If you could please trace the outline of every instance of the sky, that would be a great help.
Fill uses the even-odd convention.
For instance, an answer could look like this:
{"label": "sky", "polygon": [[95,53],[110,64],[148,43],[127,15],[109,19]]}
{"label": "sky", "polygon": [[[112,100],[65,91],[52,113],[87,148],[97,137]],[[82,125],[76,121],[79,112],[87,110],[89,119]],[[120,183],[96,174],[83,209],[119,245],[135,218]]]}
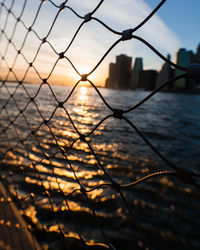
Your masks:
{"label": "sky", "polygon": [[[146,40],[164,55],[171,54],[172,61],[176,62],[176,53],[179,48],[183,47],[195,51],[200,41],[199,31],[200,17],[199,13],[200,7],[200,0],[167,0],[157,13],[139,30],[135,34]],[[86,74],[90,72],[109,48],[120,37],[110,32],[97,22],[93,20],[84,24],[71,46],[65,55],[70,59],[81,74]],[[113,29],[120,32],[127,29],[137,26],[156,6],[161,1],[155,0],[106,0],[94,15]],[[148,48],[136,40],[132,39],[131,40],[122,42],[113,49],[90,77],[95,84],[103,86],[108,73],[108,66],[110,62],[115,62],[116,55],[125,54],[132,57],[134,64],[135,57],[143,57],[144,68],[159,70],[164,62]],[[48,40],[53,46],[57,53],[63,52],[67,47],[71,39],[82,21],[82,20],[76,17],[73,12],[66,8],[59,15],[48,38]],[[80,78],[75,72],[67,60],[63,59],[58,62],[51,75],[49,82],[53,84],[60,84],[73,85]],[[48,0],[43,5],[33,28],[41,38],[46,36],[58,10]],[[36,68],[43,78],[47,78],[52,68],[58,57],[49,45],[45,43],[42,46],[34,63],[34,67]],[[75,10],[78,14],[83,16],[93,10],[99,2],[99,0],[69,0],[67,5]],[[36,52],[40,44],[40,41],[33,32],[30,32],[22,50],[28,62],[32,62]],[[39,5],[40,0],[28,0],[22,19],[28,27],[31,25]],[[26,31],[20,22],[17,26],[15,35],[12,39],[17,49],[21,47]],[[27,63],[20,54],[15,64],[15,71],[19,79],[23,77],[25,68],[27,68]],[[17,52],[10,44],[6,57],[10,68]],[[24,81],[42,82],[31,67]],[[15,19],[10,15],[6,29],[7,37],[11,36],[13,28],[15,24]],[[18,17],[24,0],[16,0],[12,10]],[[7,41],[3,35],[0,41],[0,50],[3,55]],[[2,29],[7,12],[3,9],[0,20],[0,25]],[[7,65],[3,62],[1,65],[1,74],[5,73]],[[63,0],[54,0],[54,4],[61,4]],[[6,5],[10,6],[11,0],[6,0]]]}

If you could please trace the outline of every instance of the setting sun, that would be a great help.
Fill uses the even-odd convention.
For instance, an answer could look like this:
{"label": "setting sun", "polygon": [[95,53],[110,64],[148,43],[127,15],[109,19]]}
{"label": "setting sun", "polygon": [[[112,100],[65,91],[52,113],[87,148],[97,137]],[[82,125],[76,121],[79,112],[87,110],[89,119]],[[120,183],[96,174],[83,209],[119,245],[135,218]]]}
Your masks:
{"label": "setting sun", "polygon": [[76,100],[78,104],[79,103],[81,105],[83,105],[87,103],[88,101],[88,90],[89,90],[86,84],[84,82],[84,85],[81,85],[78,89]]}
{"label": "setting sun", "polygon": [[[82,75],[86,74],[86,75],[90,73],[92,69],[92,68],[86,65],[79,65],[81,66],[77,67],[78,72]],[[97,77],[95,73],[92,73],[92,74],[88,76],[88,79],[92,81],[96,81],[97,79]],[[80,80],[80,76],[75,72],[73,72],[72,78],[76,79],[74,80],[76,81]]]}
{"label": "setting sun", "polygon": [[85,86],[81,86],[80,91],[80,95],[83,96],[87,95],[87,87]]}

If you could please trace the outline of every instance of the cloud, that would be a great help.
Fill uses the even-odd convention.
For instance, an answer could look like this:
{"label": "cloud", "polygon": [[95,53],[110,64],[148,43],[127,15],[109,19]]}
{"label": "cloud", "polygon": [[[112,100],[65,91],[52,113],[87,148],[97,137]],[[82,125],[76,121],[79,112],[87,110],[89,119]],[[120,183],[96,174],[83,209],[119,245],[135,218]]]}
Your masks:
{"label": "cloud", "polygon": [[[115,30],[120,31],[130,28],[132,28],[139,24],[149,13],[151,13],[152,9],[145,1],[141,0],[115,0],[115,3],[111,0],[106,0],[99,9],[94,15],[103,21]],[[159,16],[159,11],[139,30],[135,33],[145,39],[161,52],[165,55],[170,52],[173,55],[182,44],[177,35],[171,30],[167,26],[164,22]],[[142,45],[131,40],[132,45],[127,44],[129,49],[125,49],[127,53],[139,55],[147,57],[148,64],[152,63],[156,66],[157,63],[150,62],[150,58],[152,57],[152,52],[144,49],[145,45]],[[94,7],[94,1],[87,0],[85,1],[77,1],[71,2],[73,6],[77,11],[81,9],[84,16],[83,10],[91,11]],[[94,44],[96,44],[95,31],[88,31],[92,32]],[[100,39],[98,38],[99,43],[104,44],[103,40],[106,38],[103,35]],[[93,42],[90,40],[90,45]]]}

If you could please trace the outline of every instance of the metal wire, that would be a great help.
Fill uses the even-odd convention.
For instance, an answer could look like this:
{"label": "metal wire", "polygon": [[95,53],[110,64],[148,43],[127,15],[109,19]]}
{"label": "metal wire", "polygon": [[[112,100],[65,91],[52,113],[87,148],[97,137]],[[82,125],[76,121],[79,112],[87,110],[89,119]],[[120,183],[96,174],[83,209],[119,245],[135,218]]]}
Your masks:
{"label": "metal wire", "polygon": [[[59,192],[65,203],[65,210],[69,212],[82,247],[88,249],[90,243],[84,237],[72,213],[68,200],[75,193],[80,193],[87,203],[91,213],[102,236],[104,247],[111,249],[116,249],[110,242],[96,214],[96,210],[93,203],[88,194],[103,187],[109,188],[116,192],[123,202],[136,230],[140,233],[140,237],[144,244],[144,248],[152,249],[150,241],[134,214],[133,210],[128,201],[124,192],[146,181],[155,177],[172,175],[184,183],[190,184],[200,190],[200,188],[195,178],[199,178],[200,174],[193,172],[188,169],[184,169],[167,159],[125,115],[136,109],[145,103],[163,88],[174,81],[186,76],[185,73],[165,83],[138,103],[125,110],[120,109],[116,109],[109,104],[96,86],[94,82],[88,79],[88,78],[99,66],[110,52],[119,44],[127,40],[136,39],[143,43],[155,53],[159,57],[172,66],[186,72],[186,68],[172,62],[166,58],[150,44],[142,38],[134,35],[134,32],[142,27],[162,6],[167,0],[161,1],[155,9],[140,23],[134,28],[123,31],[116,31],[101,20],[93,16],[99,8],[103,8],[104,0],[99,1],[96,7],[84,16],[82,16],[68,4],[67,0],[58,5],[52,0],[46,1],[57,11],[45,37],[40,37],[34,27],[42,8],[45,8],[45,1],[41,0],[31,24],[29,27],[23,22],[23,15],[26,10],[27,0],[24,0],[18,17],[13,10],[17,0],[12,0],[9,6],[5,0],[2,0],[0,4],[0,18],[6,13],[5,23],[1,23],[0,36],[0,44],[4,38],[7,42],[4,53],[0,49],[0,68],[6,65],[8,71],[5,77],[0,75],[1,84],[0,91],[4,88],[8,95],[6,102],[1,103],[0,114],[6,114],[7,124],[1,123],[1,127],[0,136],[6,136],[8,147],[1,152],[1,158],[2,166],[8,165],[9,154],[16,151],[22,147],[24,151],[24,157],[27,157],[41,184],[41,191],[47,199],[55,218],[58,229],[63,238],[66,245],[67,249],[71,249],[67,237],[67,233],[63,231],[60,221],[54,208],[53,195],[46,189],[43,178],[41,173],[37,171],[36,166],[42,164],[48,161],[52,169],[52,175],[55,177]],[[123,120],[128,124],[149,147],[166,165],[171,171],[156,171],[148,175],[143,176],[133,182],[127,183],[119,183],[114,180],[105,167],[95,150],[90,140],[91,137],[102,123],[111,118]],[[68,58],[67,54],[69,49],[86,23],[97,22],[109,31],[120,37],[106,51],[90,72],[84,75],[81,75],[74,63]],[[84,134],[80,132],[74,120],[64,105],[68,103],[69,99],[82,81],[88,82],[108,109],[110,113],[99,121],[90,132]],[[88,147],[89,151],[93,156],[99,169],[101,170],[105,178],[104,182],[91,188],[85,187],[78,175],[74,166],[70,158],[70,152],[76,142],[84,142]],[[58,53],[50,41],[49,37],[56,22],[61,12],[67,9],[82,21],[81,22],[63,53]],[[73,70],[80,78],[74,85],[70,93],[66,96],[64,101],[60,102],[49,82],[49,80],[56,66],[61,59],[65,60],[70,63]],[[64,145],[61,145],[54,132],[54,128],[51,122],[54,118],[55,114],[58,109],[62,109],[68,119],[77,135],[68,148]],[[60,153],[70,170],[77,185],[74,189],[66,194],[63,190],[55,173],[55,170],[51,162],[54,157]],[[34,63],[40,52],[41,48],[45,43],[50,46],[57,58],[46,78],[43,78],[41,74],[36,68]],[[39,107],[37,102],[35,101],[44,85],[48,88],[56,105],[49,118],[45,118]],[[37,132],[44,126],[47,128],[52,139],[55,143],[57,149],[54,153],[50,154],[46,152],[42,149],[42,142]],[[27,55],[22,52],[30,32],[34,33],[40,43],[33,59],[31,62],[27,59]],[[30,68],[34,71],[37,76],[41,81],[37,91],[34,96],[30,95],[25,84],[26,77]],[[41,120],[34,129],[27,118],[26,112],[31,104],[35,107]],[[15,196],[22,208],[25,197],[22,198],[18,193],[18,187],[12,175],[15,170],[9,171],[9,177],[1,176],[2,181],[11,182],[16,193]],[[30,138],[34,138],[36,146],[42,150],[42,157],[38,160],[33,160],[29,157],[30,153],[30,148],[27,143],[32,140]],[[24,72],[22,79],[19,79],[16,73],[15,64],[21,55],[28,65]],[[26,31],[26,32],[19,50],[13,40],[20,23]],[[20,107],[15,96],[19,88],[23,88],[28,100],[23,108]],[[22,116],[28,129],[27,135],[23,138],[20,135],[17,128],[17,120]],[[17,52],[11,67],[7,58],[8,50],[10,46]],[[16,167],[26,184],[27,173],[27,169],[17,162]],[[17,83],[12,93],[7,85],[11,73]],[[38,210],[39,208],[39,202],[36,196],[30,191],[28,197],[33,203]],[[11,15],[15,22],[10,37],[6,32]],[[9,114],[10,102],[13,102],[17,111],[14,117]],[[15,143],[9,138],[9,129],[14,129],[16,139]],[[43,230],[48,231],[45,225],[42,225]],[[29,230],[35,231],[30,225]],[[9,225],[6,221],[4,224]],[[50,239],[46,236],[47,241]]]}

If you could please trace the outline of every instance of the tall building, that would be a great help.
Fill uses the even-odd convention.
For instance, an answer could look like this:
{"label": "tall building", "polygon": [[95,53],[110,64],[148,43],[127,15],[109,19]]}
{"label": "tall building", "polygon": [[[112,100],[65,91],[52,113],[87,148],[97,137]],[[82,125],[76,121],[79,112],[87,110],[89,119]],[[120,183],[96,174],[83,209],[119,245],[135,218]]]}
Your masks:
{"label": "tall building", "polygon": [[109,88],[117,88],[116,84],[118,79],[117,68],[115,63],[110,63],[109,66],[109,78],[106,79],[106,87]]}
{"label": "tall building", "polygon": [[[192,92],[198,92],[199,94],[200,90],[200,79],[198,78],[187,78],[186,83],[186,90]],[[200,64],[200,43],[197,47],[196,52],[194,55],[194,57],[192,61],[189,66],[190,66],[190,69],[194,68],[193,69],[194,71],[198,70],[199,72]]]}
{"label": "tall building", "polygon": [[196,56],[195,61],[196,63],[200,63],[200,42],[197,48],[195,58]]}
{"label": "tall building", "polygon": [[[163,64],[159,73],[154,70],[143,70],[143,58],[139,57],[135,58],[133,69],[131,67],[132,62],[132,58],[128,56],[121,54],[116,57],[116,63],[109,63],[109,76],[106,80],[105,86],[108,88],[121,89],[130,89],[143,88],[147,90],[152,90],[155,88],[159,88],[160,86],[168,81],[185,73],[184,71],[177,69],[172,68],[167,62]],[[198,79],[199,75],[200,61],[200,44],[199,44],[195,54],[192,50],[187,50],[184,48],[179,49],[176,56],[176,64],[184,67],[188,67],[188,72],[192,70],[192,73],[187,75],[187,78],[181,78],[171,83],[163,89],[169,91],[173,90],[177,91],[200,92],[200,79]],[[168,55],[168,60],[170,60],[170,55]]]}
{"label": "tall building", "polygon": [[[188,51],[184,48],[181,48],[177,53],[176,65],[177,64],[181,66],[185,67],[192,63],[193,63],[194,59],[194,55],[192,51]],[[186,78],[182,78],[178,80],[176,80],[173,84],[173,88],[176,89],[185,89],[186,87]],[[184,73],[184,72],[178,69],[175,69],[175,77],[176,77]]]}
{"label": "tall building", "polygon": [[119,89],[126,89],[130,87],[131,70],[132,62],[132,58],[125,55],[120,55],[116,57],[116,61],[118,76],[118,84],[117,84]]}
{"label": "tall building", "polygon": [[139,84],[140,86],[139,81],[140,73],[143,69],[143,59],[139,57],[138,57],[136,58],[135,59],[135,60],[132,72],[130,86],[133,89],[135,89],[140,87]]}
{"label": "tall building", "polygon": [[156,79],[157,75],[157,71],[153,70],[144,70],[140,72],[140,87],[150,91],[154,89],[155,87]]}
{"label": "tall building", "polygon": [[[156,88],[158,88],[162,85],[168,81],[173,78],[174,72],[174,71],[170,64],[166,63],[164,63],[159,73],[158,74],[156,82]],[[172,88],[172,84],[171,84],[167,86],[162,90],[170,90]],[[171,59],[170,55],[168,55],[167,58],[169,60]]]}
{"label": "tall building", "polygon": [[111,88],[122,89],[126,89],[130,88],[131,71],[132,59],[132,58],[125,55],[120,55],[116,57],[116,63],[111,63],[109,66],[109,76],[107,80],[106,81],[106,87]]}

